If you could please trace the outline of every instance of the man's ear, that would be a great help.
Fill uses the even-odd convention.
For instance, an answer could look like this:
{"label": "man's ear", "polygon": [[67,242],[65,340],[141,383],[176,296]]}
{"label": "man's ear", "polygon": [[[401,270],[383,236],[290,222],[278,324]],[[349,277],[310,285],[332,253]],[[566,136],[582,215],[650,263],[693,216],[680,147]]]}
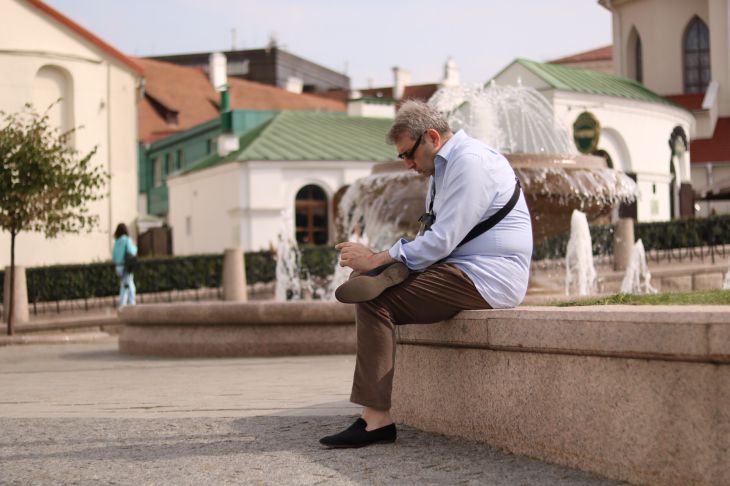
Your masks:
{"label": "man's ear", "polygon": [[433,146],[437,149],[440,149],[442,141],[442,138],[440,134],[437,130],[431,128],[427,130],[427,134],[432,142]]}

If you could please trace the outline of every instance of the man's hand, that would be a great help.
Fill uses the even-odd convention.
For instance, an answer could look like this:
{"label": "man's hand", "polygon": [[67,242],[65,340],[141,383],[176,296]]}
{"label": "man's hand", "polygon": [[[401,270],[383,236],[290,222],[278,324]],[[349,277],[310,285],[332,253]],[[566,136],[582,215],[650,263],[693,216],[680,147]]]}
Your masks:
{"label": "man's hand", "polygon": [[350,242],[344,242],[336,245],[335,248],[340,251],[340,266],[347,267],[359,272],[365,272],[384,264],[394,262],[387,251],[376,254],[362,244]]}

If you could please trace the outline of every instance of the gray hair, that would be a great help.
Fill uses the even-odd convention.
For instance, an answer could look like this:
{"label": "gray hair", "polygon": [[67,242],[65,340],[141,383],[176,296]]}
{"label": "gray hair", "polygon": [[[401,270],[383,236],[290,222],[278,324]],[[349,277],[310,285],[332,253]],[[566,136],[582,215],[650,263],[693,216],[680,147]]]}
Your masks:
{"label": "gray hair", "polygon": [[402,136],[407,134],[411,139],[416,139],[429,129],[434,129],[442,135],[451,132],[448,122],[443,114],[438,111],[424,102],[415,100],[408,100],[402,104],[391,127],[386,136],[386,142],[392,145]]}

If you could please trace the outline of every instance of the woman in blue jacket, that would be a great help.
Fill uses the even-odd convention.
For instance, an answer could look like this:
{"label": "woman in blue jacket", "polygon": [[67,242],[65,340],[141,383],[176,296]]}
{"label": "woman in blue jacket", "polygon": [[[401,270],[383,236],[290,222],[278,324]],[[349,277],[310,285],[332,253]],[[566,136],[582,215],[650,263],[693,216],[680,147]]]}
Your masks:
{"label": "woman in blue jacket", "polygon": [[120,285],[119,306],[135,304],[136,289],[133,278],[133,273],[125,263],[131,257],[136,257],[137,253],[137,246],[133,243],[128,235],[127,227],[124,223],[120,223],[117,227],[114,235],[115,241],[112,253],[112,260],[115,265],[115,270],[120,279]]}

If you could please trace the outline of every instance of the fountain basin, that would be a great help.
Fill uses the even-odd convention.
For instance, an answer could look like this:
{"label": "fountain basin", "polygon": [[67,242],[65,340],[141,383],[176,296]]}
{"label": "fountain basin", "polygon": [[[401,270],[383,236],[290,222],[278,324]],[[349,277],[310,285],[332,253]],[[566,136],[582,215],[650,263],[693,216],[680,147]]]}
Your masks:
{"label": "fountain basin", "polygon": [[[607,167],[604,159],[594,155],[526,154],[505,154],[521,182],[531,214],[533,237],[536,241],[563,233],[569,229],[572,212],[576,209],[586,213],[589,222],[608,215],[613,208],[621,203],[633,201],[637,195],[637,187],[634,181],[621,172]],[[343,198],[341,214],[354,214],[358,218],[358,209],[364,218],[365,233],[374,248],[381,249],[388,246],[399,237],[413,238],[418,229],[418,219],[425,210],[428,178],[412,172],[407,172],[402,162],[388,162],[374,166],[372,175],[356,181]],[[346,238],[353,221],[339,220],[338,225],[339,238]],[[367,224],[374,221],[381,222],[370,232]]]}
{"label": "fountain basin", "polygon": [[119,337],[119,351],[127,354],[172,357],[229,357],[340,354],[351,354],[355,352],[355,306],[342,304],[337,302],[306,301],[302,302],[223,302],[168,304],[148,304],[123,307],[119,312],[119,320],[125,325]]}

